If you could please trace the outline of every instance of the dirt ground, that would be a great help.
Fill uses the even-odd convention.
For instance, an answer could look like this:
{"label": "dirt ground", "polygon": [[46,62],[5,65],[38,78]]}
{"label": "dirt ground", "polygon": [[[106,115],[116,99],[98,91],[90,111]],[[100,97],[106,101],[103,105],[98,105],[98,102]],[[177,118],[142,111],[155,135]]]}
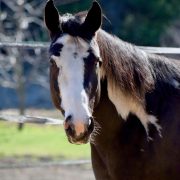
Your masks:
{"label": "dirt ground", "polygon": [[95,180],[91,167],[82,165],[70,165],[66,166],[62,165],[59,165],[57,166],[32,167],[14,168],[0,168],[0,180]]}

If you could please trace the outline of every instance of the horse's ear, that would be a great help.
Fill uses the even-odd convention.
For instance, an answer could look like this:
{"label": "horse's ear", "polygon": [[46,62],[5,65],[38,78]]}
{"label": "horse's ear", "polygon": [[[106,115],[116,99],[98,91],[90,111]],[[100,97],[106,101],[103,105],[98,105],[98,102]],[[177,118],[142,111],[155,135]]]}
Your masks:
{"label": "horse's ear", "polygon": [[51,38],[53,38],[56,34],[61,32],[60,16],[57,9],[56,8],[54,4],[53,0],[48,0],[45,7],[45,16],[44,14],[45,18],[44,16],[45,23],[50,33]]}
{"label": "horse's ear", "polygon": [[92,33],[92,35],[94,35],[96,31],[100,28],[102,21],[102,11],[100,6],[98,2],[96,1],[94,1],[92,6],[88,12],[84,22],[83,25],[86,30]]}

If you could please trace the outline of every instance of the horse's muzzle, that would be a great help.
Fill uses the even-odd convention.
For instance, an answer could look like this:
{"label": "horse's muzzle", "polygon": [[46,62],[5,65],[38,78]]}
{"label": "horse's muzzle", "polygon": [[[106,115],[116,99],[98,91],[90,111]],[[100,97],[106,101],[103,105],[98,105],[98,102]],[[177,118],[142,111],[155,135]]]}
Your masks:
{"label": "horse's muzzle", "polygon": [[68,116],[65,121],[64,124],[65,131],[67,136],[70,143],[77,144],[84,144],[88,142],[89,141],[89,137],[93,130],[94,129],[94,125],[93,118],[91,117],[88,118],[88,122],[89,122],[88,124],[84,123],[82,122],[84,121],[74,121],[72,117],[73,116]]}

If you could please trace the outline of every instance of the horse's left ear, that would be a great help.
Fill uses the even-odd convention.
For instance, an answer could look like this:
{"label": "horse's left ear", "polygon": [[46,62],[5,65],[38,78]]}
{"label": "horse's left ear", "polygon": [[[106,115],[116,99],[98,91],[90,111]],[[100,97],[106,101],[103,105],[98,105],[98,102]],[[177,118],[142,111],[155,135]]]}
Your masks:
{"label": "horse's left ear", "polygon": [[100,6],[98,2],[96,1],[94,1],[92,6],[90,10],[89,10],[84,22],[83,25],[86,31],[93,33],[91,34],[94,35],[96,31],[100,28],[102,21],[102,11]]}
{"label": "horse's left ear", "polygon": [[61,33],[60,15],[59,15],[58,11],[55,6],[53,0],[48,0],[45,7],[44,17],[45,23],[50,33],[51,38],[53,38],[56,34]]}

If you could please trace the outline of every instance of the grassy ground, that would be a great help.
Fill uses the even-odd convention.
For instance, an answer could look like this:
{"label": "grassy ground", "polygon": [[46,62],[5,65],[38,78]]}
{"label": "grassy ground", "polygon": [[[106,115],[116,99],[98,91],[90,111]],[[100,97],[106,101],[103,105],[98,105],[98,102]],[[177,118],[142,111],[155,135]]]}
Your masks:
{"label": "grassy ground", "polygon": [[17,124],[15,124],[4,122],[0,122],[0,158],[5,157],[21,157],[28,156],[36,158],[40,157],[44,157],[67,159],[75,159],[90,158],[90,151],[89,144],[85,145],[73,145],[68,142],[66,136],[62,127],[56,126],[30,125],[26,124],[24,128],[20,133],[17,129]]}

